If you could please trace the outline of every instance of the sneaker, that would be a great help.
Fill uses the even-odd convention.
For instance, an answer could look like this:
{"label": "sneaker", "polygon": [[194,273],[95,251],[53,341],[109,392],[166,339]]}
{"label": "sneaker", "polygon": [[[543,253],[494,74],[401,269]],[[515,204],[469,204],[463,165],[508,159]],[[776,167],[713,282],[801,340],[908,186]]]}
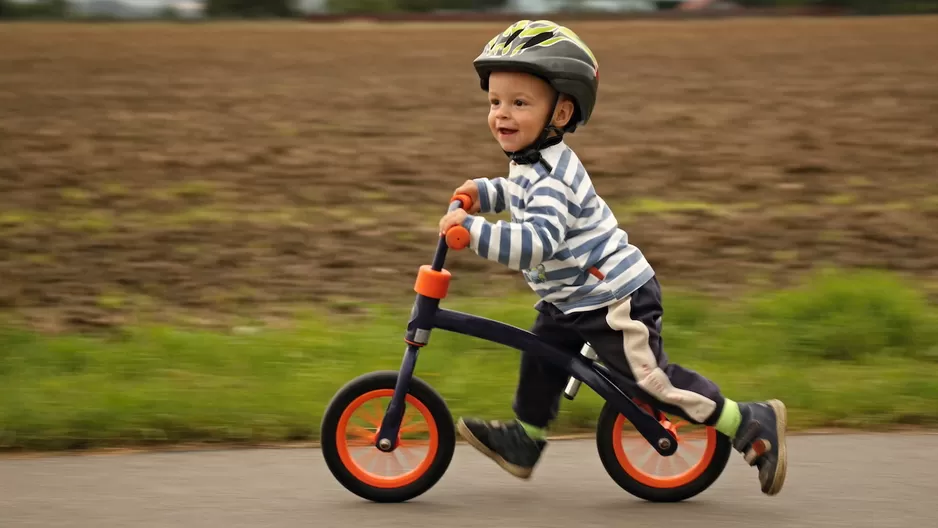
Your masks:
{"label": "sneaker", "polygon": [[766,402],[754,403],[743,403],[739,405],[742,418],[739,428],[733,441],[734,448],[743,454],[748,465],[758,467],[762,493],[773,496],[780,492],[785,480],[787,469],[787,456],[785,438],[787,423],[787,411],[784,403],[778,400],[770,400]]}
{"label": "sneaker", "polygon": [[501,467],[516,477],[527,480],[531,475],[546,445],[545,441],[531,438],[517,421],[505,423],[497,421],[486,421],[470,418],[460,418],[456,424],[459,434],[473,447],[492,459]]}

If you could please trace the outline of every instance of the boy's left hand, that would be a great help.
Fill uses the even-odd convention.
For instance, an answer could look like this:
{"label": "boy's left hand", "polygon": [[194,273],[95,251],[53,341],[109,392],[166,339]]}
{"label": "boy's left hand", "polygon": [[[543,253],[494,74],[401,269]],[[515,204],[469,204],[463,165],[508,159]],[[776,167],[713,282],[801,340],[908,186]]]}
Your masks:
{"label": "boy's left hand", "polygon": [[445,236],[447,230],[454,226],[461,225],[468,216],[468,213],[464,210],[460,208],[450,212],[443,216],[440,221],[440,232],[441,236]]}

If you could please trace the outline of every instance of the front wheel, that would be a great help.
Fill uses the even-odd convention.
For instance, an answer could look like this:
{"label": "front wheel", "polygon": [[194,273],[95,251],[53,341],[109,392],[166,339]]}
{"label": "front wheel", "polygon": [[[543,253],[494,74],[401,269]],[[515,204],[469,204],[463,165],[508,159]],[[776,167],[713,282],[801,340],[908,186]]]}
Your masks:
{"label": "front wheel", "polygon": [[658,412],[659,417],[677,439],[678,447],[674,454],[666,457],[659,454],[622,414],[607,402],[601,411],[597,426],[597,446],[600,458],[607,472],[618,485],[634,496],[652,502],[679,502],[697,495],[712,485],[722,473],[728,461],[732,447],[729,438],[710,427],[701,426],[681,420],[672,423],[667,415]]}
{"label": "front wheel", "polygon": [[376,502],[403,502],[419,496],[434,486],[448,468],[455,450],[455,431],[451,415],[442,397],[425,382],[415,377],[411,379],[398,438],[398,445],[392,452],[383,452],[374,445],[386,410],[393,394],[398,375],[397,371],[381,371],[366,374],[349,382],[335,395],[326,408],[321,426],[321,449],[327,465],[334,476],[346,489],[363,498]]}

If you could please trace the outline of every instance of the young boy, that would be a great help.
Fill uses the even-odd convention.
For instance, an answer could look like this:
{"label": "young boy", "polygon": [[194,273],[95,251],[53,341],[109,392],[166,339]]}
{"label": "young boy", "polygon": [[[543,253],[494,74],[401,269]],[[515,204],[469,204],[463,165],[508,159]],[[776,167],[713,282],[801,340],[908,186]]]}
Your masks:
{"label": "young boy", "polygon": [[[589,48],[571,30],[548,21],[521,20],[491,39],[473,63],[490,100],[489,129],[510,159],[508,177],[468,180],[455,191],[473,197],[473,209],[451,211],[440,220],[441,233],[458,224],[470,230],[472,251],[521,272],[540,299],[532,332],[574,355],[588,341],[606,365],[632,377],[654,398],[681,408],[687,421],[712,426],[729,437],[750,465],[758,466],[762,492],[773,496],[781,490],[786,474],[786,408],[782,402],[738,403],[724,397],[712,381],[693,371],[669,362],[661,346],[662,305],[660,287],[653,270],[638,248],[631,244],[609,207],[596,193],[582,164],[562,136],[587,122],[593,112],[598,85],[598,63]],[[513,409],[517,420],[507,423],[461,417],[456,428],[467,441],[516,477],[529,478],[546,444],[546,428],[556,416],[568,374],[531,354],[523,353]],[[509,208],[512,222],[490,223],[474,213],[498,212]]]}

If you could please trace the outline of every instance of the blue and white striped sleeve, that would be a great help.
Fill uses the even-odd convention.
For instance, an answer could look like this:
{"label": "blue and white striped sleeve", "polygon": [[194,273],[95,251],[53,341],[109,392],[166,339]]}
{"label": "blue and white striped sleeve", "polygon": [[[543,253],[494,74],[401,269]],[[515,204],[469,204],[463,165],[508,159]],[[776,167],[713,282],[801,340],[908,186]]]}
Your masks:
{"label": "blue and white striped sleeve", "polygon": [[572,189],[559,179],[549,175],[531,186],[526,193],[524,221],[520,222],[499,221],[493,224],[478,216],[468,216],[462,225],[470,231],[470,248],[484,258],[503,264],[514,270],[525,270],[538,265],[552,256],[565,238],[568,227],[573,221],[572,209],[576,209],[576,196]]}
{"label": "blue and white striped sleeve", "polygon": [[480,213],[501,213],[505,208],[505,188],[506,178],[502,177],[492,179],[484,178],[479,178],[472,180],[476,183],[479,193],[479,199],[481,208]]}

